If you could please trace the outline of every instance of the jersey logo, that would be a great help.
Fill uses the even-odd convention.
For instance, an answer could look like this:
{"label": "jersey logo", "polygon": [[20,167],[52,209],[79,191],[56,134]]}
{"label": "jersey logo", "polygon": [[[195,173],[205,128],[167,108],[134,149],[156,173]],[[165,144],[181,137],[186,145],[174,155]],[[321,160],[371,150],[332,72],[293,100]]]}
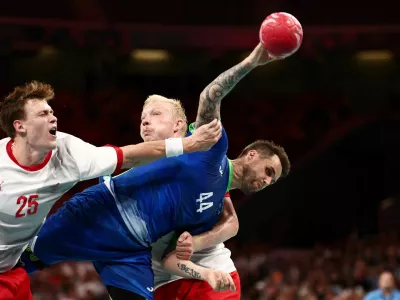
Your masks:
{"label": "jersey logo", "polygon": [[219,167],[219,171],[221,175],[222,177],[223,175],[223,173],[222,166]]}
{"label": "jersey logo", "polygon": [[153,287],[147,287],[147,289],[149,292],[153,292],[154,288],[153,290]]}
{"label": "jersey logo", "polygon": [[215,213],[216,216],[218,216],[222,213],[223,207],[223,203],[220,203],[216,212]]}

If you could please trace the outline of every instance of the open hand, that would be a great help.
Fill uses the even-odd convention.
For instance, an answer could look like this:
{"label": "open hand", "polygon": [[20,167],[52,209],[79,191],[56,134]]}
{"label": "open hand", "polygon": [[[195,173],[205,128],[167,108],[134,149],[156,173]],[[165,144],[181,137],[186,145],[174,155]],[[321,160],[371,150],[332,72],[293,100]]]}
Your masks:
{"label": "open hand", "polygon": [[235,291],[236,289],[234,282],[232,278],[229,273],[223,271],[217,270],[213,270],[209,269],[208,272],[206,276],[206,280],[215,291],[226,291],[228,290]]}

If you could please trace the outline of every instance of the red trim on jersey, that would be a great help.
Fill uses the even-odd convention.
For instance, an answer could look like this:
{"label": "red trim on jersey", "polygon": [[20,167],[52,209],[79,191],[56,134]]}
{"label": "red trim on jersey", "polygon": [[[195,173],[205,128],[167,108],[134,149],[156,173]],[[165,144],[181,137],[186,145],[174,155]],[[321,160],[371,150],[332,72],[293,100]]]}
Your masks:
{"label": "red trim on jersey", "polygon": [[104,146],[106,146],[114,148],[117,154],[117,164],[115,169],[114,174],[120,172],[122,167],[123,161],[123,154],[122,150],[118,147],[108,144]]}
{"label": "red trim on jersey", "polygon": [[225,193],[224,197],[230,197],[230,195],[229,191]]}
{"label": "red trim on jersey", "polygon": [[19,163],[16,159],[12,152],[12,150],[13,140],[11,140],[7,143],[6,148],[7,153],[12,161],[20,167],[25,170],[31,172],[40,170],[46,166],[52,155],[52,151],[49,151],[46,156],[42,163],[30,166],[24,166],[20,164]]}

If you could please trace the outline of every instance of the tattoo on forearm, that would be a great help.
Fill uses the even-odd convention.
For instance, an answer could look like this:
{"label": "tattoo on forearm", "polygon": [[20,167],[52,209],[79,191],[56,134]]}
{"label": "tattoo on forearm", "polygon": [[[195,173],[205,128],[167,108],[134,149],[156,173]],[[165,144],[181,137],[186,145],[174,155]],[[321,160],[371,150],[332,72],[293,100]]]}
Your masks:
{"label": "tattoo on forearm", "polygon": [[192,277],[196,279],[201,279],[201,274],[195,271],[191,268],[187,267],[186,264],[182,264],[179,262],[178,261],[177,265],[179,269],[187,274]]}
{"label": "tattoo on forearm", "polygon": [[221,74],[212,82],[208,85],[202,93],[199,106],[198,115],[196,125],[196,129],[202,125],[211,122],[214,118],[219,118],[219,114],[221,101],[234,87],[239,81],[253,69],[253,67],[249,65],[242,62]]}

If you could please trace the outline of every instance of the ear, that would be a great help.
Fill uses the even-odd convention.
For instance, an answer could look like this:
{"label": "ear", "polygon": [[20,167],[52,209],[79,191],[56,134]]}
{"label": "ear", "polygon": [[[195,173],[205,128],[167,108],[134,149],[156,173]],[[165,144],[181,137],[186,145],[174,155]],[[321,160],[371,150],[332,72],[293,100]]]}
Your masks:
{"label": "ear", "polygon": [[257,155],[257,151],[255,150],[251,150],[247,153],[246,158],[247,156],[248,160],[250,160],[254,159]]}
{"label": "ear", "polygon": [[15,120],[13,123],[14,128],[16,133],[26,133],[26,127],[25,129],[23,121],[19,120]]}
{"label": "ear", "polygon": [[180,132],[184,125],[184,121],[180,119],[176,121],[175,124],[174,129],[174,133]]}

